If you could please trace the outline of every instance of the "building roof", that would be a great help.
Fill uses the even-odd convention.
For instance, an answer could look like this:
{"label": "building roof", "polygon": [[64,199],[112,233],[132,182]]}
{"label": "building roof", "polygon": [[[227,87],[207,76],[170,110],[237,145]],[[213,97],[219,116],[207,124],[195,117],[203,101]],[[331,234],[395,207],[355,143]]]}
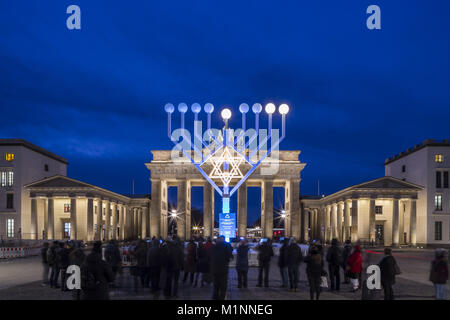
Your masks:
{"label": "building roof", "polygon": [[302,196],[301,201],[305,204],[323,204],[328,203],[331,201],[338,201],[350,197],[355,194],[360,195],[380,194],[405,195],[413,195],[423,189],[423,187],[413,183],[405,181],[389,176],[386,176],[365,182],[342,189],[332,194],[322,197],[313,196],[308,197]]}
{"label": "building roof", "polygon": [[98,192],[104,195],[125,200],[130,200],[130,198],[125,196],[97,186],[61,175],[57,175],[50,177],[33,182],[24,186],[28,190],[33,191],[49,190],[54,191],[56,190],[65,191],[71,190],[72,191],[93,191]]}
{"label": "building roof", "polygon": [[0,139],[0,146],[22,146],[46,156],[53,159],[61,162],[67,165],[68,161],[64,158],[53,153],[49,151],[22,139]]}
{"label": "building roof", "polygon": [[125,196],[132,199],[139,199],[146,198],[151,199],[151,194],[122,194]]}
{"label": "building roof", "polygon": [[415,152],[420,150],[426,147],[433,146],[450,146],[450,143],[448,139],[441,140],[427,139],[428,140],[424,140],[421,144],[416,144],[413,148],[409,148],[405,151],[386,159],[385,161],[385,165],[389,164]]}

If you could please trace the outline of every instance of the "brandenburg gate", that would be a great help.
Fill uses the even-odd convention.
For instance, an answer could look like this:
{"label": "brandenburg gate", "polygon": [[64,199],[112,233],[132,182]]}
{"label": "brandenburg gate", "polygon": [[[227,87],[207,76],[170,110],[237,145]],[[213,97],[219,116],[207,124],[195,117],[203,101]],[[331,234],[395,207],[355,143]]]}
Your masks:
{"label": "brandenburg gate", "polygon": [[[169,207],[168,202],[168,187],[177,187],[177,234],[182,239],[189,239],[191,235],[191,186],[203,186],[203,212],[204,236],[213,236],[214,226],[214,194],[215,190],[201,174],[188,158],[182,158],[174,161],[171,156],[172,150],[152,151],[153,161],[145,164],[151,173],[151,184],[150,237],[167,236],[168,230]],[[276,153],[277,157],[267,157],[261,164],[237,190],[237,228],[238,236],[247,236],[247,187],[261,187],[261,229],[263,237],[272,238],[274,213],[273,202],[273,187],[283,187],[285,191],[285,198],[284,209],[286,213],[284,218],[285,226],[285,235],[300,239],[301,232],[300,198],[300,188],[301,172],[306,164],[299,161],[300,151],[273,151],[272,156]],[[243,174],[249,171],[250,165],[244,162],[239,167]],[[210,171],[210,164],[206,163],[205,170]],[[267,174],[270,169],[274,174]]]}

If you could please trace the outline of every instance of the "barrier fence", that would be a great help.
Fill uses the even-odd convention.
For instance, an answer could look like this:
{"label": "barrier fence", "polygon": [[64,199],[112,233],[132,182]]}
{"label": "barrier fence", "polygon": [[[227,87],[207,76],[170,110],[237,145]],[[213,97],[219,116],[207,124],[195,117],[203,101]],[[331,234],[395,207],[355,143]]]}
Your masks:
{"label": "barrier fence", "polygon": [[39,254],[40,248],[24,247],[0,247],[0,259],[7,259],[25,257]]}

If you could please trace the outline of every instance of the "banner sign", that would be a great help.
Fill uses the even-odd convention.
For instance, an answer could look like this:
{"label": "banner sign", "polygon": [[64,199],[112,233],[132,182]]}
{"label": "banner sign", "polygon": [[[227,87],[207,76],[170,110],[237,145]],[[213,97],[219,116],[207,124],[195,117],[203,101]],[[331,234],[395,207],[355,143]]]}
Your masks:
{"label": "banner sign", "polygon": [[220,213],[219,216],[219,235],[225,237],[226,241],[228,241],[232,238],[236,238],[236,213]]}

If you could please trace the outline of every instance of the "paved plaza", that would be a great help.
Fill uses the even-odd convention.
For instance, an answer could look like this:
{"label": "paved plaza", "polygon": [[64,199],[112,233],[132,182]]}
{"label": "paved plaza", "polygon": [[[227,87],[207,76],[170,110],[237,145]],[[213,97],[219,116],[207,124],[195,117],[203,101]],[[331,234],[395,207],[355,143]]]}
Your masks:
{"label": "paved plaza", "polygon": [[[72,293],[41,286],[41,267],[38,256],[0,262],[0,300],[19,299],[67,300],[72,299]],[[429,266],[433,255],[433,250],[398,249],[393,252],[402,271],[401,275],[397,277],[397,282],[394,288],[396,299],[406,300],[411,299],[433,299],[434,290],[428,279]],[[305,264],[301,265],[299,292],[291,292],[281,287],[279,271],[276,265],[277,257],[273,257],[270,273],[270,286],[266,288],[256,287],[258,273],[256,268],[250,268],[248,289],[238,289],[235,268],[230,268],[228,287],[227,300],[309,300],[309,291],[305,271]],[[153,295],[149,289],[135,288],[135,278],[129,275],[129,270],[125,268],[123,274],[117,278],[117,288],[111,290],[110,299],[121,300],[165,299],[163,295]],[[201,287],[193,287],[188,283],[183,284],[180,278],[178,300],[210,300],[212,295],[212,285]],[[323,292],[320,299],[327,300],[361,300],[361,291],[354,293],[350,292],[350,285],[342,284],[340,292],[331,292],[326,288]],[[381,249],[367,249],[365,263],[378,263],[382,256]]]}

